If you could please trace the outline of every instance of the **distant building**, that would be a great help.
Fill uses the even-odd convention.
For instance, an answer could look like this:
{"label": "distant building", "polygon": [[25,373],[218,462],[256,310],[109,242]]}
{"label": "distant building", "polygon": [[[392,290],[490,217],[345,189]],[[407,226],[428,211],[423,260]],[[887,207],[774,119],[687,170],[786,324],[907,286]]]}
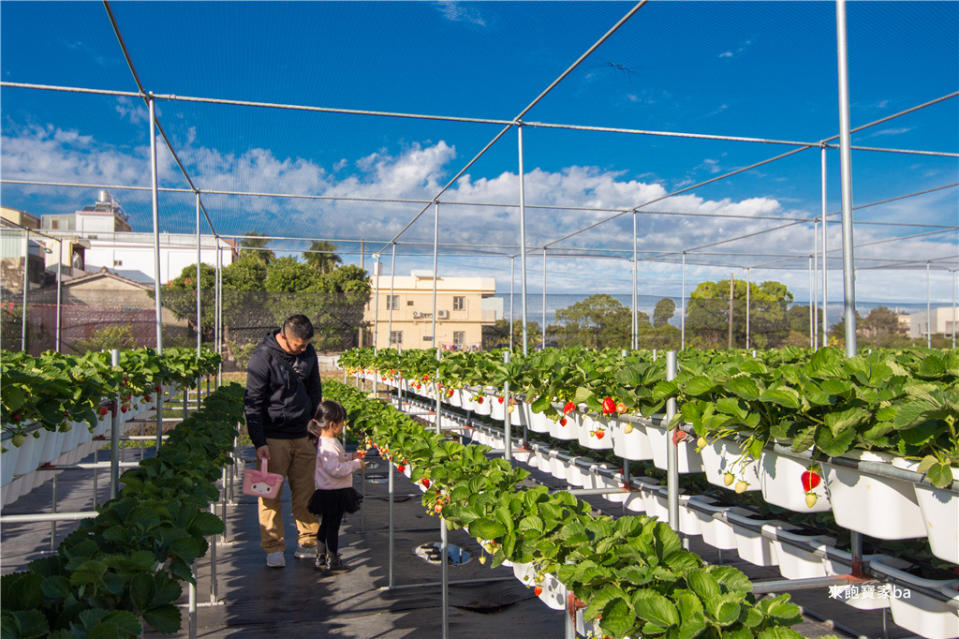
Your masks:
{"label": "distant building", "polygon": [[[155,280],[156,263],[154,255],[154,237],[152,233],[133,232],[126,215],[119,203],[106,190],[100,190],[97,202],[73,213],[41,216],[44,233],[65,239],[64,255],[59,258],[65,266],[75,269],[77,275],[105,268],[133,281],[150,284]],[[180,234],[160,233],[160,283],[166,283],[179,276],[184,268],[197,263],[196,234]],[[211,265],[216,265],[216,237],[201,236],[201,262]],[[221,263],[224,267],[232,263],[237,255],[237,247],[230,241],[227,248],[221,250]],[[48,269],[56,267],[57,258],[54,254],[46,263]]]}
{"label": "distant building", "polygon": [[952,306],[932,308],[929,315],[924,311],[913,313],[909,316],[909,336],[914,338],[927,336],[931,328],[932,334],[951,335],[955,327],[959,328],[957,324],[958,319],[956,311]]}
{"label": "distant building", "polygon": [[38,235],[31,235],[28,240],[24,228],[40,230],[41,219],[24,211],[0,206],[0,217],[3,229],[0,233],[0,285],[4,296],[22,294],[23,288],[24,240],[27,240],[28,272],[29,283],[40,284],[44,279],[44,262],[45,248]]}
{"label": "distant building", "polygon": [[[432,272],[414,271],[408,276],[372,276],[371,283],[373,294],[364,312],[364,320],[375,325],[378,346],[407,349],[416,348],[427,348],[432,345],[434,276]],[[482,328],[495,322],[497,315],[495,310],[485,308],[486,300],[495,294],[495,278],[471,277],[440,277],[435,279],[437,294],[436,312],[437,328],[437,345],[444,348],[477,349],[482,346]],[[367,344],[372,344],[372,332],[366,338]],[[391,298],[390,292],[391,280],[393,286]],[[392,323],[389,315],[392,308]]]}

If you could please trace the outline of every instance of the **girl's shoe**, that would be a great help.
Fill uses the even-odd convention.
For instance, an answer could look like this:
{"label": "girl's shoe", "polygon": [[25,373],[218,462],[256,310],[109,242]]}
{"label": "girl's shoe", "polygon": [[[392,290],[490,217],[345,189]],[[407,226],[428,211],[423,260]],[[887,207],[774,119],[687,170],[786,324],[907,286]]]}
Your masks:
{"label": "girl's shoe", "polygon": [[314,562],[314,566],[315,570],[328,571],[329,567],[327,555],[325,552],[321,553],[317,552]]}
{"label": "girl's shoe", "polygon": [[332,573],[344,573],[350,570],[342,561],[338,554],[327,553],[327,570]]}

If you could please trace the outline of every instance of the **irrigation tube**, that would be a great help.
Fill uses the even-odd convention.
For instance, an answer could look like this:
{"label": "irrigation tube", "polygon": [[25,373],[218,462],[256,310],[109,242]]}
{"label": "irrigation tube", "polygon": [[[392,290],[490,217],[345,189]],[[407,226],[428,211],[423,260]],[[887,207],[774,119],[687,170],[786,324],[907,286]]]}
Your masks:
{"label": "irrigation tube", "polygon": [[632,246],[633,250],[632,269],[632,338],[631,343],[633,350],[638,349],[638,281],[637,258],[637,220],[638,212],[634,211],[633,218],[633,227]]}
{"label": "irrigation tube", "polygon": [[751,312],[750,303],[750,267],[745,267],[746,276],[745,280],[746,284],[746,296],[745,319],[745,348],[750,349],[750,310]]}
{"label": "irrigation tube", "polygon": [[395,281],[396,246],[394,242],[391,249],[391,271],[389,297],[389,304],[387,305],[388,313],[388,348],[392,348],[393,344],[393,331],[392,331],[394,287]]}
{"label": "irrigation tube", "polygon": [[[448,530],[445,518],[441,516],[440,523],[441,549],[440,547],[441,579],[442,621],[442,639],[448,639],[449,615],[448,607],[449,603],[448,590]],[[437,412],[437,424],[441,423]]]}
{"label": "irrigation tube", "polygon": [[[197,333],[196,352],[198,363],[201,356],[202,346],[201,281],[201,238],[200,215],[200,197],[198,192],[195,196],[195,215],[196,237],[196,274],[195,278],[196,290],[196,329]],[[200,399],[200,378],[197,376],[197,409],[199,410],[201,406]]]}
{"label": "irrigation tube", "polygon": [[63,242],[61,238],[58,245],[59,257],[57,264],[57,280],[56,303],[56,352],[60,353],[62,349],[62,274],[63,249]]}
{"label": "irrigation tube", "polygon": [[540,350],[545,350],[546,344],[546,315],[547,293],[547,251],[545,247],[543,249],[543,280],[542,303],[542,318],[541,341]]}
{"label": "irrigation tube", "polygon": [[927,292],[926,309],[927,347],[932,348],[932,334],[933,328],[931,310],[931,291],[930,268],[930,263],[926,262],[926,285]]}
{"label": "irrigation tube", "polygon": [[515,276],[515,257],[510,257],[510,292],[509,329],[509,335],[508,340],[510,353],[513,349],[513,330],[514,308],[513,309],[514,301],[514,292],[513,292]]}
{"label": "irrigation tube", "polygon": [[685,350],[685,338],[686,332],[685,328],[686,320],[686,252],[682,251],[682,284],[681,307],[681,350]]}

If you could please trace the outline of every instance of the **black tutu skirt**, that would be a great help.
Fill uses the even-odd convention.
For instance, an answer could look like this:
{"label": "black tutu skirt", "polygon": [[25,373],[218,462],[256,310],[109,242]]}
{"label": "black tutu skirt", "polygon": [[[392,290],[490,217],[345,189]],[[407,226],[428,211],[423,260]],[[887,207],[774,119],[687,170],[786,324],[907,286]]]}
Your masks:
{"label": "black tutu skirt", "polygon": [[308,504],[308,511],[319,516],[346,512],[354,513],[359,510],[363,499],[362,495],[352,487],[337,489],[318,489],[314,491]]}

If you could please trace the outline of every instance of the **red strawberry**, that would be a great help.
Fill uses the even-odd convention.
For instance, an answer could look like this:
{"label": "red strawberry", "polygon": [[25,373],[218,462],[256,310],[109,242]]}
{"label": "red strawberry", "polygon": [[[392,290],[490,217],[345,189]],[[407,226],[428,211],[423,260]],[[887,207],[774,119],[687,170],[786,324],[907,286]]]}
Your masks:
{"label": "red strawberry", "polygon": [[674,445],[678,445],[678,444],[686,439],[687,433],[677,428],[673,430],[672,441]]}
{"label": "red strawberry", "polygon": [[106,406],[101,406],[99,409],[98,413],[101,417],[106,415],[109,411],[110,409]]}
{"label": "red strawberry", "polygon": [[424,487],[429,488],[430,484],[430,479],[425,477],[421,479],[421,482]]}
{"label": "red strawberry", "polygon": [[161,386],[158,385],[154,387],[154,390],[158,393],[162,392],[162,390]]}
{"label": "red strawberry", "polygon": [[402,473],[405,471],[405,465],[401,464],[397,468],[399,472]]}
{"label": "red strawberry", "polygon": [[576,406],[575,402],[570,401],[565,404],[563,410],[563,414],[568,414],[574,410],[575,410]]}
{"label": "red strawberry", "polygon": [[559,422],[561,426],[566,426],[567,422],[567,419],[564,417],[560,419]]}
{"label": "red strawberry", "polygon": [[147,402],[151,402],[151,396],[149,395],[145,395],[144,397],[144,401]]}
{"label": "red strawberry", "polygon": [[543,590],[541,586],[537,585],[534,588],[534,593],[536,596],[540,596]]}
{"label": "red strawberry", "polygon": [[597,439],[601,439],[604,437],[605,433],[603,430],[599,430],[595,432],[595,435]]}
{"label": "red strawberry", "polygon": [[498,399],[498,403],[503,404],[504,402],[504,397],[501,396],[496,399]]}
{"label": "red strawberry", "polygon": [[606,397],[602,403],[602,410],[603,414],[611,414],[616,412],[616,402],[610,397]]}
{"label": "red strawberry", "polygon": [[484,397],[482,396],[480,396],[476,399],[477,403],[482,404],[484,401]]}
{"label": "red strawberry", "polygon": [[16,413],[13,413],[11,417],[14,422],[19,422],[21,418],[20,414],[15,412]]}
{"label": "red strawberry", "polygon": [[437,503],[434,507],[434,512],[437,514],[441,514],[443,509],[443,507],[441,504]]}
{"label": "red strawberry", "polygon": [[620,402],[616,404],[616,412],[621,413],[625,413],[628,409],[626,405],[622,402]]}
{"label": "red strawberry", "polygon": [[801,479],[804,492],[811,492],[821,483],[821,477],[816,471],[808,470],[801,473]]}

